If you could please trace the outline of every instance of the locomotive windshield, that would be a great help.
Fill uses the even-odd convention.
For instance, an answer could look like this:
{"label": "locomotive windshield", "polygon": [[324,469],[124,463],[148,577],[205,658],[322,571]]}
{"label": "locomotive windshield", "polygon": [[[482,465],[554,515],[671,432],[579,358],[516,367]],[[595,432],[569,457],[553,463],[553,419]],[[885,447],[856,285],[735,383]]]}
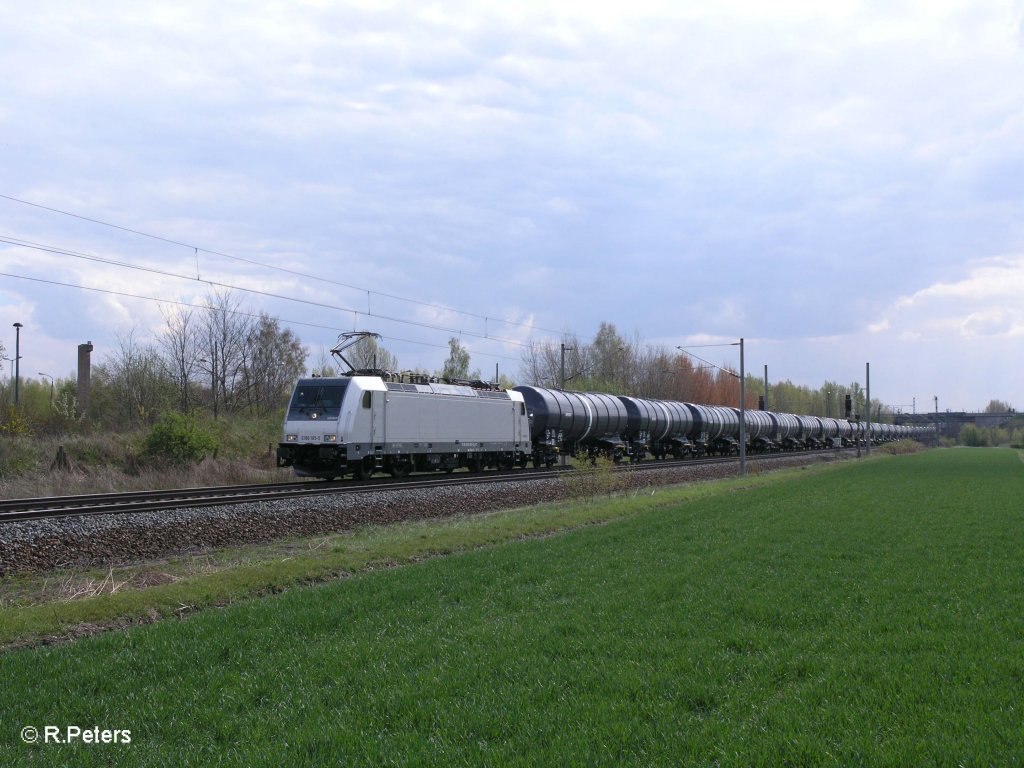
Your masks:
{"label": "locomotive windshield", "polygon": [[348,381],[327,384],[315,383],[300,383],[296,388],[289,406],[288,415],[288,420],[304,420],[331,419],[335,420],[339,417],[341,404]]}

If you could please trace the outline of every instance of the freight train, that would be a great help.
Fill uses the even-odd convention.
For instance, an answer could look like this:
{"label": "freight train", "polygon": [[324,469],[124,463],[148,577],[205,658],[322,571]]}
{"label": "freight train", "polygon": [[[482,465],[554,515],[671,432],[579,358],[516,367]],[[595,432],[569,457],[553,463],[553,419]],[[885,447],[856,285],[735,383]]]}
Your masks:
{"label": "freight train", "polygon": [[[355,372],[346,376],[300,379],[295,386],[284,421],[284,437],[277,450],[278,467],[293,467],[297,475],[329,479],[349,475],[359,479],[381,471],[400,478],[413,471],[525,467],[530,461],[536,466],[550,466],[563,454],[608,455],[616,461],[640,461],[649,456],[657,458],[739,453],[739,408],[526,386],[500,391],[481,382],[448,383],[425,378]],[[746,447],[752,453],[832,447],[931,437],[930,428],[902,426],[753,410],[744,411]]]}

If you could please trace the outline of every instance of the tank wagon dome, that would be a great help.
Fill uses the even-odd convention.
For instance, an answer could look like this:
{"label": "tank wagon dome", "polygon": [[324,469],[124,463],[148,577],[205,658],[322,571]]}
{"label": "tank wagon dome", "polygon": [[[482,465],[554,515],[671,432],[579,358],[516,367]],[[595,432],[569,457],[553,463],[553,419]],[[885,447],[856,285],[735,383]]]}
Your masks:
{"label": "tank wagon dome", "polygon": [[783,439],[795,436],[799,433],[800,427],[799,421],[794,414],[786,413],[775,413],[779,431],[778,437]]}
{"label": "tank wagon dome", "polygon": [[839,437],[841,434],[839,423],[836,419],[829,417],[820,418],[822,424],[823,434],[824,438],[832,438]]}
{"label": "tank wagon dome", "polygon": [[545,433],[560,434],[562,441],[572,443],[588,438],[592,429],[593,415],[590,403],[577,393],[526,385],[519,385],[512,390],[522,394],[532,421],[531,432],[536,435]]}
{"label": "tank wagon dome", "polygon": [[798,426],[797,436],[804,438],[820,436],[822,428],[819,420],[815,417],[797,415],[793,417],[797,420]]}
{"label": "tank wagon dome", "polygon": [[663,439],[668,423],[667,414],[654,401],[628,396],[618,396],[624,407],[627,415],[626,434],[632,437],[641,433],[649,433],[654,440]]}
{"label": "tank wagon dome", "polygon": [[593,415],[593,427],[589,437],[596,439],[605,439],[616,438],[627,430],[628,422],[628,414],[625,404],[616,396],[598,393],[580,393],[581,398],[589,402]]}
{"label": "tank wagon dome", "polygon": [[[759,438],[771,436],[775,430],[775,423],[770,412],[757,410],[744,410],[744,425],[747,438],[752,441]],[[733,409],[738,414],[740,409]]]}
{"label": "tank wagon dome", "polygon": [[708,440],[712,441],[722,437],[734,437],[738,435],[739,427],[738,412],[733,409],[724,407],[685,403],[693,415],[694,426],[693,431],[697,433],[705,434]]}
{"label": "tank wagon dome", "polygon": [[584,441],[605,440],[618,440],[620,435],[627,431],[630,417],[626,404],[617,396],[598,393],[577,392],[524,385],[516,386],[513,391],[521,393],[533,421],[531,430],[534,435],[546,433],[559,434],[562,441],[572,444]]}

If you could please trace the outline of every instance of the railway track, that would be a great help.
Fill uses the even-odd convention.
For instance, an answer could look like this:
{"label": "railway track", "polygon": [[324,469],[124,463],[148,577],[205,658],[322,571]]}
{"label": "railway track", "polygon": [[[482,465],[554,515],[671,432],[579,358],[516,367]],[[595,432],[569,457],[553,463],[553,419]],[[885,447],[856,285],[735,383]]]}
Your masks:
{"label": "railway track", "polygon": [[[203,507],[334,494],[357,494],[392,489],[438,488],[455,485],[475,485],[518,480],[541,480],[553,478],[566,469],[491,471],[477,474],[461,473],[441,476],[431,475],[414,475],[400,480],[381,478],[362,481],[297,481],[285,483],[210,487],[16,499],[0,501],[0,523],[61,517],[158,511],[186,507]],[[737,462],[736,457],[712,457],[701,459],[653,461],[621,466],[622,471],[641,471]],[[787,453],[753,456],[761,460],[794,455]],[[835,449],[818,452],[803,452],[803,456],[818,453],[835,454]]]}

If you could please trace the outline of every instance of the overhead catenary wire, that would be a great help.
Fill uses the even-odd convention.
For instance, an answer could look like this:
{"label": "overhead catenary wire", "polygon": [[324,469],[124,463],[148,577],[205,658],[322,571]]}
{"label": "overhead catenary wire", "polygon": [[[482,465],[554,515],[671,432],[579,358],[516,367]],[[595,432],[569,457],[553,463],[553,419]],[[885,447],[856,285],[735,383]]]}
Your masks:
{"label": "overhead catenary wire", "polygon": [[[197,304],[180,300],[155,297],[52,280],[4,272],[0,272],[0,276],[69,288],[79,290],[83,290],[116,296],[202,310],[209,309],[209,305]],[[338,327],[282,318],[276,318],[285,325],[307,327],[341,333],[346,330]],[[382,338],[397,342],[442,349],[446,349],[447,345],[395,337],[388,334],[381,334]],[[221,308],[216,311],[223,311],[229,314],[254,318],[259,318],[261,314],[244,310]],[[514,361],[519,359],[478,350],[468,349],[473,355],[484,356]]]}
{"label": "overhead catenary wire", "polygon": [[[523,348],[533,348],[538,343],[532,340],[526,342],[491,334],[490,322],[561,336],[569,331],[550,329],[527,322],[509,320],[459,309],[445,305],[393,294],[339,281],[331,278],[239,256],[64,210],[0,193],[1,199],[187,249],[192,250],[196,265],[196,277],[182,275],[55,247],[38,244],[12,237],[8,239],[0,236],[0,242],[91,260],[102,263],[150,272],[180,279],[202,282],[214,287],[219,287],[350,313],[356,325],[360,314],[381,320],[517,346]],[[199,260],[199,252],[247,264],[366,293],[367,310],[334,305],[202,279]],[[373,295],[482,320],[484,324],[483,334],[471,331],[400,318],[373,312],[371,300]],[[503,356],[475,351],[474,354],[513,359]],[[411,341],[412,343],[443,348],[442,345]],[[650,349],[655,347],[650,344],[643,344]],[[721,346],[712,344],[692,346]]]}
{"label": "overhead catenary wire", "polygon": [[484,320],[486,324],[489,319],[503,324],[556,334],[561,332],[518,321],[507,320],[458,309],[444,305],[384,292],[335,280],[330,278],[259,261],[207,248],[71,212],[61,209],[36,203],[1,193],[0,198],[13,202],[69,217],[176,246],[192,250],[196,256],[197,278],[199,271],[198,253],[203,253],[257,266],[362,292],[366,292],[369,306],[371,294],[395,300]]}
{"label": "overhead catenary wire", "polygon": [[527,348],[531,345],[515,339],[500,337],[419,321],[411,320],[354,308],[290,296],[221,282],[128,263],[62,248],[0,235],[0,242],[54,254],[66,256],[193,282],[198,282],[215,287],[228,289],[320,308],[376,318],[382,320],[454,334],[462,334],[472,337]]}

